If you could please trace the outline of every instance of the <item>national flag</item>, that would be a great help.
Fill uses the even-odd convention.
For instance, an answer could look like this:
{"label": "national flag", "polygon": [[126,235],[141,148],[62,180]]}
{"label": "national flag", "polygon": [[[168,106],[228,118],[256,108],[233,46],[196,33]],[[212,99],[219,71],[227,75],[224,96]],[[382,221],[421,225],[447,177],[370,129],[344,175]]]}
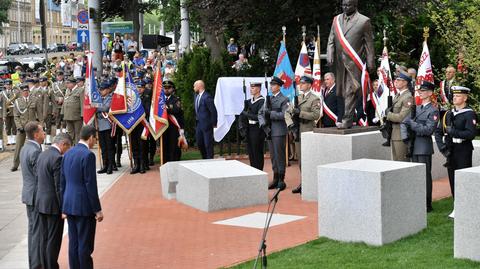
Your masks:
{"label": "national flag", "polygon": [[433,72],[431,64],[431,60],[429,51],[428,46],[426,41],[424,41],[423,44],[423,50],[420,59],[417,77],[416,81],[415,94],[415,101],[417,105],[421,105],[421,100],[419,95],[418,90],[423,81],[425,81],[429,82],[433,84],[434,82]]}
{"label": "national flag", "polygon": [[274,75],[281,79],[284,83],[281,89],[282,94],[287,97],[288,97],[291,102],[293,102],[295,95],[295,88],[294,83],[295,75],[293,71],[285,45],[286,44],[281,40],[281,44],[277,59],[276,66],[274,73]]}
{"label": "national flag", "polygon": [[94,116],[96,111],[96,107],[100,105],[102,101],[98,89],[92,64],[92,60],[93,52],[87,52],[87,60],[85,86],[83,106],[83,120],[85,125],[92,124],[94,119]]}
{"label": "national flag", "polygon": [[149,119],[148,121],[151,135],[157,140],[169,126],[169,116],[167,110],[166,103],[166,99],[164,89],[162,83],[162,75],[160,65],[157,65],[156,70],[154,77],[154,83],[153,88],[151,105]]}
{"label": "national flag", "polygon": [[128,70],[128,66],[127,68],[123,62],[122,63],[122,71],[119,76],[117,80],[117,84],[114,93],[113,91],[111,106],[110,110],[110,114],[122,114],[127,112],[127,106],[126,81],[126,70]]}
{"label": "national flag", "polygon": [[295,80],[297,87],[298,87],[301,77],[307,74],[307,75],[311,75],[312,71],[310,63],[310,59],[308,55],[307,46],[306,48],[305,42],[302,41],[302,45],[300,53],[298,59],[295,71]]}
{"label": "national flag", "polygon": [[124,78],[127,107],[127,111],[124,113],[114,114],[111,109],[109,113],[112,119],[128,134],[140,123],[142,122],[145,117],[145,111],[143,107],[139,92],[137,91],[136,86],[130,73],[128,67],[124,66],[124,73],[123,71]]}

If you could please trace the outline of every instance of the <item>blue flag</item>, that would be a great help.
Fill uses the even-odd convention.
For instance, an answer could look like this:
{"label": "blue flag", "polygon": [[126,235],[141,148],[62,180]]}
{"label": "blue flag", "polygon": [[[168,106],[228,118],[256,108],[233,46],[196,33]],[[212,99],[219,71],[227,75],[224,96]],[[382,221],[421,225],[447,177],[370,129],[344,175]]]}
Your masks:
{"label": "blue flag", "polygon": [[276,66],[274,73],[274,77],[275,76],[281,79],[284,83],[281,89],[282,94],[290,99],[291,102],[293,102],[295,95],[295,87],[294,83],[295,75],[293,71],[285,45],[285,43],[281,40],[281,44],[277,59]]}
{"label": "blue flag", "polygon": [[126,92],[127,104],[127,112],[119,114],[110,114],[111,118],[128,134],[145,118],[145,111],[141,100],[140,95],[136,88],[135,84],[127,66],[125,66],[125,72],[126,76],[125,81]]}

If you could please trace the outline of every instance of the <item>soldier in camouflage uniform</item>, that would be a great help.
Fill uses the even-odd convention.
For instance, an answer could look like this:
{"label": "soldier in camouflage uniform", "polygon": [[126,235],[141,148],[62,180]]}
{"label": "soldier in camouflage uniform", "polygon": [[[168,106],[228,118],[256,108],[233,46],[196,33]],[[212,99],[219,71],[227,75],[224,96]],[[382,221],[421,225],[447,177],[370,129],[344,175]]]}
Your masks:
{"label": "soldier in camouflage uniform", "polygon": [[10,170],[13,172],[18,170],[20,160],[19,159],[20,151],[24,144],[26,137],[25,131],[24,129],[26,124],[31,121],[35,121],[38,117],[36,107],[36,100],[34,96],[30,96],[29,89],[27,84],[22,83],[19,87],[22,91],[20,96],[15,100],[14,105],[14,117],[15,123],[17,127],[16,146],[14,156],[13,166]]}
{"label": "soldier in camouflage uniform", "polygon": [[40,91],[42,92],[43,96],[43,120],[44,118],[46,136],[45,143],[46,145],[50,145],[52,140],[51,138],[52,126],[53,111],[52,109],[54,100],[53,97],[53,90],[51,86],[49,86],[48,78],[46,76],[42,76],[39,78],[40,86]]}
{"label": "soldier in camouflage uniform", "polygon": [[65,126],[62,118],[61,111],[63,104],[65,96],[65,92],[66,88],[64,80],[64,75],[63,71],[58,71],[56,79],[52,86],[53,91],[52,93],[53,97],[52,108],[52,123],[56,128],[55,134],[61,133],[61,128]]}
{"label": "soldier in camouflage uniform", "polygon": [[76,84],[77,82],[75,78],[69,78],[66,84],[67,87],[61,113],[62,114],[67,126],[67,132],[71,135],[72,139],[75,144],[79,142],[80,136],[80,131],[83,125],[83,117],[82,119],[83,111],[83,97],[84,95],[83,88],[77,86]]}
{"label": "soldier in camouflage uniform", "polygon": [[44,126],[43,102],[44,98],[42,90],[40,89],[39,80],[36,78],[29,78],[31,79],[27,79],[27,84],[28,82],[30,94],[29,95],[35,99],[35,106],[37,118],[36,120],[43,126]]}
{"label": "soldier in camouflage uniform", "polygon": [[17,91],[13,89],[13,85],[12,80],[6,79],[4,82],[5,89],[1,92],[2,97],[1,103],[3,108],[3,112],[2,116],[5,122],[5,126],[7,137],[7,145],[11,145],[15,144],[15,137],[17,133],[17,129],[15,124],[13,111],[14,109],[14,102],[18,95]]}

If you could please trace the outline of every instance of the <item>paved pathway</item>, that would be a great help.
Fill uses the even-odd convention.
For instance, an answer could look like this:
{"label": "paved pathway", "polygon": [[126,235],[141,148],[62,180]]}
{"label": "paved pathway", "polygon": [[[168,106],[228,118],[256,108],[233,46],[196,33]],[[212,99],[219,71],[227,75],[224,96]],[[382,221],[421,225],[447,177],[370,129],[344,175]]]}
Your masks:
{"label": "paved pathway", "polygon": [[[22,179],[20,170],[16,172],[10,172],[13,157],[11,155],[0,161],[0,269],[28,269],[27,240],[27,219],[25,206],[21,202]],[[123,167],[111,175],[98,175],[98,190],[102,196],[124,172],[127,168],[128,160],[125,152],[122,161]]]}

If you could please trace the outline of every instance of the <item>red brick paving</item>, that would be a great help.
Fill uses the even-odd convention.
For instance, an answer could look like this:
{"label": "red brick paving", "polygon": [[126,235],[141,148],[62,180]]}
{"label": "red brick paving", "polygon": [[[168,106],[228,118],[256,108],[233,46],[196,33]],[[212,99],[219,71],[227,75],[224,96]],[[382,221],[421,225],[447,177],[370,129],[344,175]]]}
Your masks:
{"label": "red brick paving", "polygon": [[[128,268],[136,269],[159,268],[215,268],[232,265],[256,257],[259,241],[263,230],[211,224],[213,222],[254,212],[266,212],[266,205],[207,213],[189,207],[172,200],[166,200],[162,198],[158,166],[143,175],[124,175],[101,199],[105,220],[97,225],[97,230],[94,257],[95,268],[105,269]],[[299,182],[300,173],[297,165],[287,168],[287,190],[281,193],[276,212],[280,213],[307,216],[307,218],[270,228],[267,240],[267,253],[272,252],[302,244],[317,238],[317,204],[313,202],[304,202],[299,195],[293,195],[291,191]],[[434,183],[434,199],[443,198],[450,194],[448,180],[444,179]],[[68,256],[67,252],[68,240],[65,235],[60,256],[60,268],[68,268]],[[266,160],[265,171],[271,172],[271,160]]]}

